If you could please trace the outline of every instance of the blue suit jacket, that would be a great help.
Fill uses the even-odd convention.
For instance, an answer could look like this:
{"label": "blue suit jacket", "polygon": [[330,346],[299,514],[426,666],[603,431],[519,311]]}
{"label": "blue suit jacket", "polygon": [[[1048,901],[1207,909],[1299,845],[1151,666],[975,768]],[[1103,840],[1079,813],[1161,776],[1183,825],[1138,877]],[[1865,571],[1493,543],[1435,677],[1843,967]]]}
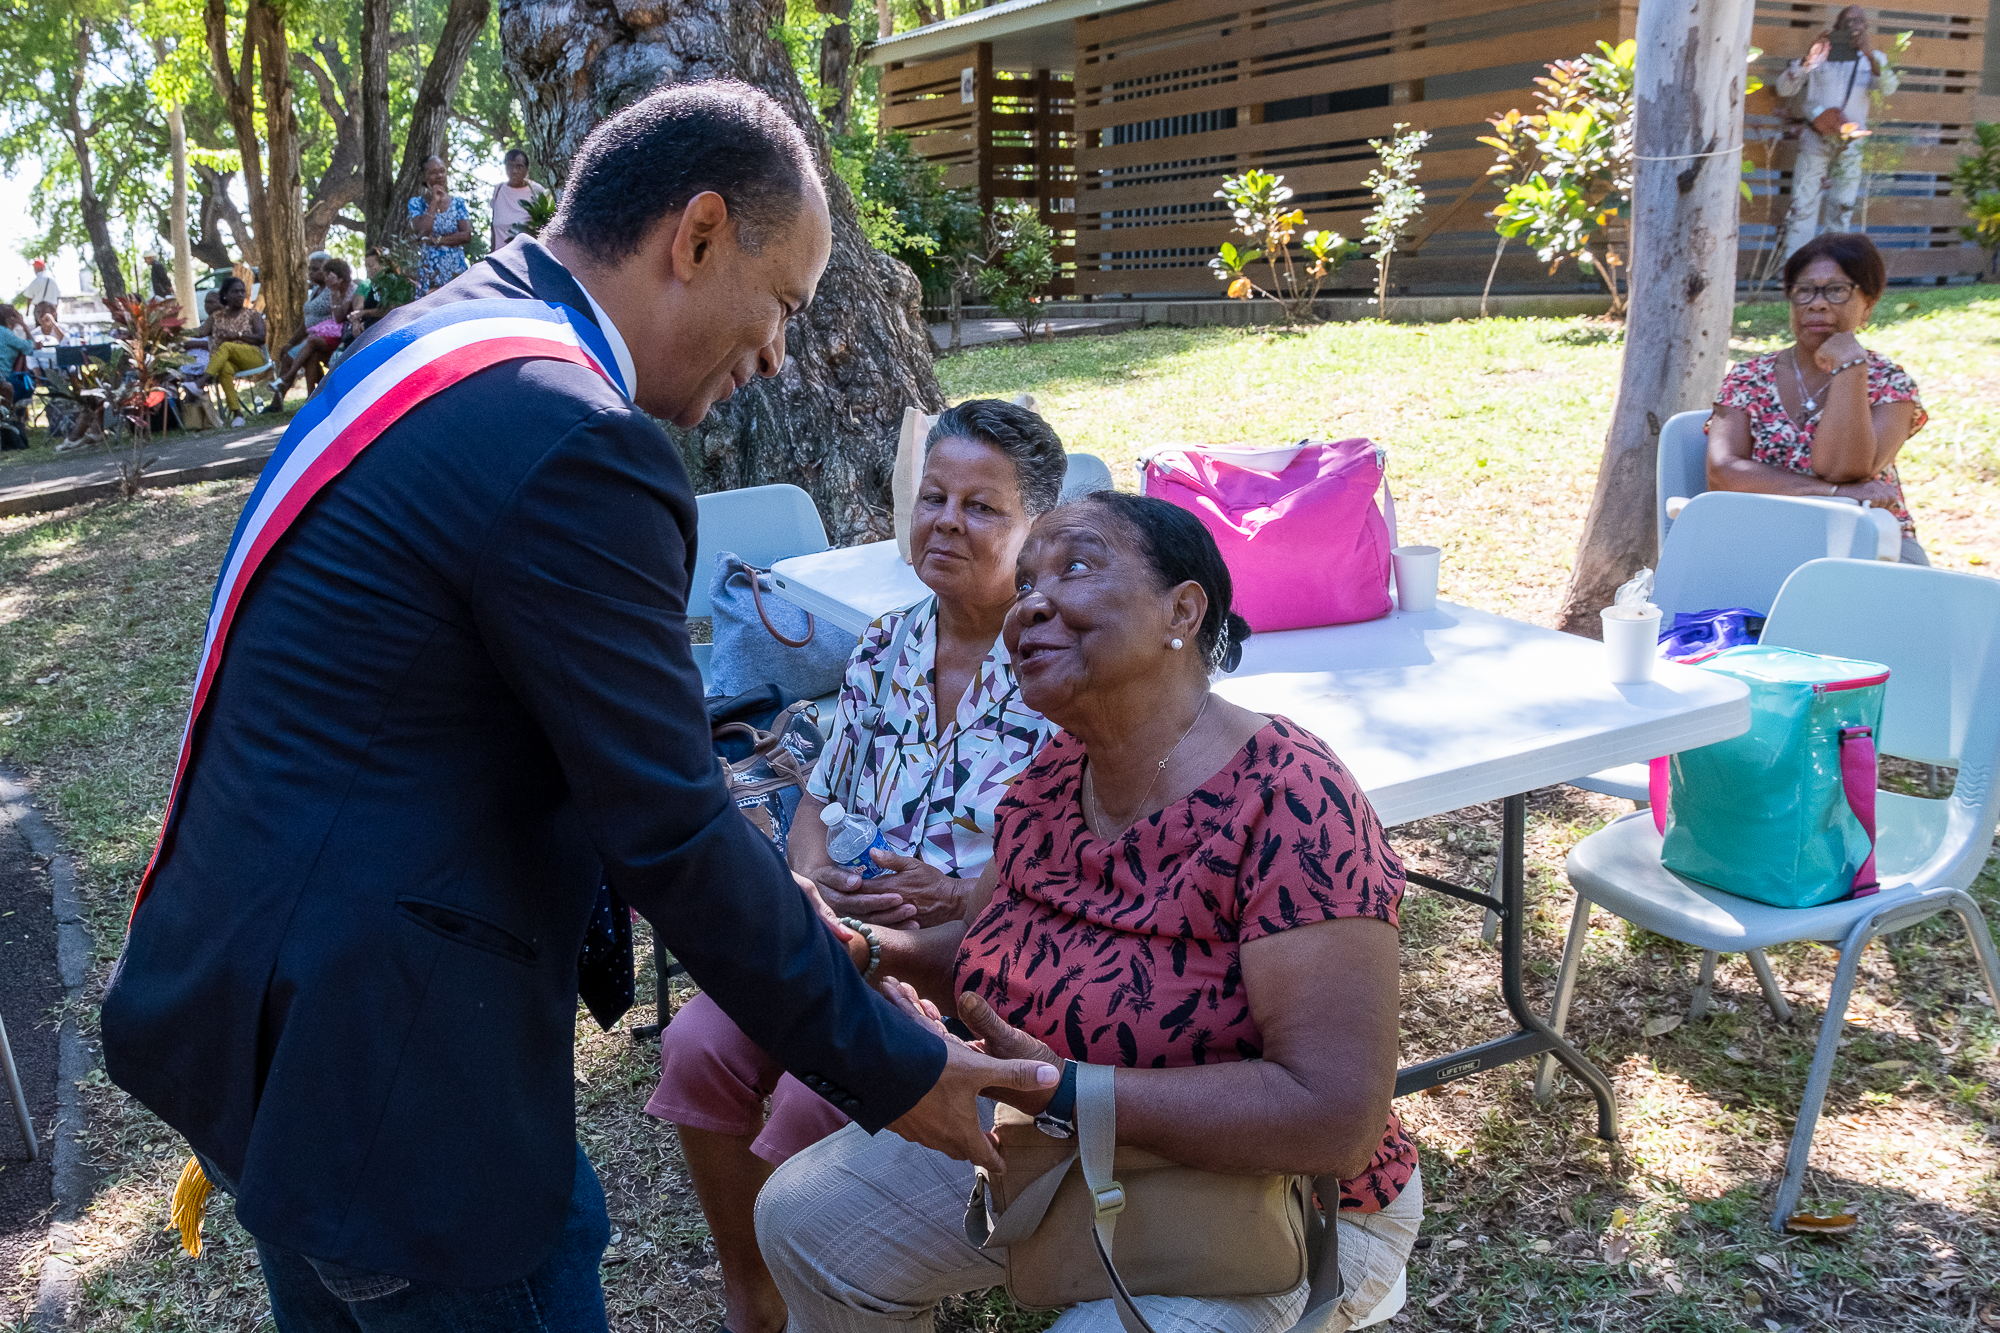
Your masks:
{"label": "blue suit jacket", "polygon": [[[942,1070],[943,1044],[870,993],[765,840],[730,803],[713,754],[683,611],[696,563],[696,500],[677,451],[654,422],[585,367],[523,360],[483,371],[411,410],[316,498],[268,557],[240,607],[153,886],[137,913],[102,1009],[108,1073],[175,1128],[234,1185],[241,1222],[255,1235],[310,1256],[421,1281],[484,1287],[528,1274],[554,1249],[572,1192],[576,958],[597,885],[607,881],[650,920],[678,959],[753,1039],[873,1132],[911,1108]],[[541,297],[590,314],[581,289],[537,241],[515,243],[412,309],[477,297]]]}

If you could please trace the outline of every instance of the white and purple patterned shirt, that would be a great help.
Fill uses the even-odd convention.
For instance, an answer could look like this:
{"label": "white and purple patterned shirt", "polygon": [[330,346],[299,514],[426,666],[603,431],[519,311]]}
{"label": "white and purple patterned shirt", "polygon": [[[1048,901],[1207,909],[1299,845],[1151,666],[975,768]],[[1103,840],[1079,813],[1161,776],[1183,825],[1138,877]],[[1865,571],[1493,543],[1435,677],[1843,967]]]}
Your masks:
{"label": "white and purple patterned shirt", "polygon": [[905,613],[918,617],[895,663],[883,717],[860,760],[852,807],[877,822],[890,846],[957,878],[977,878],[991,858],[996,809],[1010,786],[1059,728],[1023,703],[1005,644],[997,638],[951,719],[939,719],[935,696],[937,617],[934,598],[909,611],[887,614],[869,626],[848,665],[824,749],[806,790],[824,802],[843,798],[860,745],[860,716],[875,700],[890,643]]}

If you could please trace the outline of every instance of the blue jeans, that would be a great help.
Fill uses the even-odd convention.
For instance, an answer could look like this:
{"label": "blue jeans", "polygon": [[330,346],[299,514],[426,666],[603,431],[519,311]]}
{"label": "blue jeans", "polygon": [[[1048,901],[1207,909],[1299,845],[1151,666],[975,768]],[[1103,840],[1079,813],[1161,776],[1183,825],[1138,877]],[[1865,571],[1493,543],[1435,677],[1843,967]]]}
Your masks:
{"label": "blue jeans", "polygon": [[570,1212],[556,1250],[529,1276],[495,1288],[470,1289],[415,1282],[315,1260],[260,1240],[256,1245],[279,1333],[605,1333],[608,1327],[598,1268],[610,1234],[605,1199],[594,1172],[579,1146]]}

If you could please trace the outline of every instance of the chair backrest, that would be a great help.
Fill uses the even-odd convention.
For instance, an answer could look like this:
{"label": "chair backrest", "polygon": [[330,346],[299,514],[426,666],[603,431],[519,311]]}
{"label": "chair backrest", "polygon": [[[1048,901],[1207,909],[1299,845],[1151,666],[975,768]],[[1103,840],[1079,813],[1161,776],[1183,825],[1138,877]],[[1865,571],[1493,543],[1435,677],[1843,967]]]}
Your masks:
{"label": "chair backrest", "polygon": [[760,568],[767,568],[780,559],[827,550],[830,546],[821,518],[810,496],[804,490],[786,483],[698,495],[698,562],[689,595],[688,616],[703,617],[711,615],[709,592],[716,553],[727,551]]}
{"label": "chair backrest", "polygon": [[1108,465],[1096,455],[1080,452],[1071,452],[1066,455],[1067,467],[1059,501],[1066,503],[1088,493],[1115,489],[1114,482]]}
{"label": "chair backrest", "polygon": [[1877,747],[1882,753],[1959,769],[1948,824],[1961,858],[1972,858],[1961,882],[1968,882],[1985,858],[2000,810],[2000,785],[1994,777],[2000,759],[2000,580],[1919,566],[1843,560],[1817,560],[1801,566],[1784,585],[1767,621],[1763,643],[1881,663],[1890,669]]}
{"label": "chair backrest", "polygon": [[1738,607],[1769,612],[1787,578],[1804,563],[1828,557],[1874,559],[1878,540],[1875,527],[1857,505],[1811,499],[1714,490],[1693,496],[1662,544],[1653,597],[1669,626],[1675,613]]}
{"label": "chair backrest", "polygon": [[1708,408],[1674,414],[1663,426],[1659,437],[1656,468],[1656,513],[1657,533],[1662,549],[1673,523],[1666,515],[1666,501],[1673,496],[1691,498],[1707,490],[1707,437],[1704,427],[1710,415]]}
{"label": "chair backrest", "polygon": [[73,369],[83,367],[85,359],[85,348],[74,345],[63,345],[55,348],[55,364],[60,367]]}

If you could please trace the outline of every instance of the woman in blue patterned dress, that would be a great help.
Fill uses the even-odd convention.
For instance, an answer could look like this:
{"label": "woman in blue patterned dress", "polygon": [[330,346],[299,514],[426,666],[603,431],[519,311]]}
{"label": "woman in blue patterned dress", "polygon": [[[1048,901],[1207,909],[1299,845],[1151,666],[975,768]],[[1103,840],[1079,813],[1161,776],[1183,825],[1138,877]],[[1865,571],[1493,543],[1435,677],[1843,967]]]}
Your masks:
{"label": "woman in blue patterned dress", "polygon": [[449,192],[448,169],[441,158],[433,155],[424,163],[423,192],[407,201],[411,230],[420,242],[419,258],[415,277],[416,293],[419,298],[442,286],[466,270],[467,262],[464,248],[472,235],[468,201]]}
{"label": "woman in blue patterned dress", "polygon": [[[867,922],[866,931],[894,932],[957,917],[991,856],[997,808],[1010,786],[1054,733],[1055,727],[1023,702],[1000,627],[1014,600],[1016,561],[1034,519],[1057,504],[1067,462],[1057,435],[1030,409],[994,400],[973,400],[944,412],[931,432],[912,517],[914,572],[935,595],[909,611],[886,614],[868,628],[849,663],[822,755],[793,822],[786,846],[795,871],[812,880],[837,914]],[[774,1333],[785,1325],[784,1304],[756,1246],[753,1211],[758,1190],[777,1164],[846,1124],[847,1115],[772,1062],[705,996],[683,1006],[662,1034],[663,1075],[646,1111],[675,1124],[723,1269],[725,1327],[735,1333]],[[831,801],[849,801],[879,825],[892,852],[873,854],[883,874],[869,880],[830,861],[819,813]],[[881,719],[871,728],[860,721],[887,683]]]}

